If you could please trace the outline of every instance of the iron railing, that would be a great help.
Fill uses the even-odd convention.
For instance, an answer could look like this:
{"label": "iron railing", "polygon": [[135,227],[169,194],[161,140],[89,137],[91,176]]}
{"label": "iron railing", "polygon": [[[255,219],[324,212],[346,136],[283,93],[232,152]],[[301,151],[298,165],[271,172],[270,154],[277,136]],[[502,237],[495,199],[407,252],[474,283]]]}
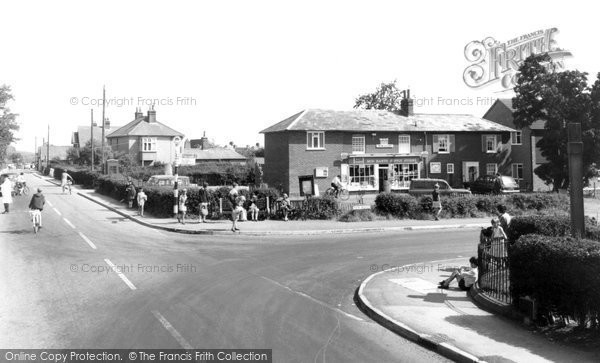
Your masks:
{"label": "iron railing", "polygon": [[493,238],[481,236],[478,248],[479,275],[478,282],[479,289],[486,295],[505,303],[510,304],[512,301],[510,291],[508,250],[508,241],[503,238]]}

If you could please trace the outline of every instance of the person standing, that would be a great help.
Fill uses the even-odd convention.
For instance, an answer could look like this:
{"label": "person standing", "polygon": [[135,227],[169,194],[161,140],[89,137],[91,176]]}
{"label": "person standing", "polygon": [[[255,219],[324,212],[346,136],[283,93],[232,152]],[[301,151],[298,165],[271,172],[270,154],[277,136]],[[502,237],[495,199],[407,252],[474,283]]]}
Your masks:
{"label": "person standing", "polygon": [[136,191],[134,186],[132,182],[128,182],[128,185],[126,189],[126,194],[129,208],[132,208],[133,206],[133,202],[136,196]]}
{"label": "person standing", "polygon": [[232,211],[232,232],[240,231],[237,227],[237,221],[244,211],[243,206],[246,200],[244,196],[238,196],[236,199],[235,203],[234,208]]}
{"label": "person standing", "polygon": [[140,216],[143,217],[144,215],[144,209],[145,203],[147,200],[147,196],[142,188],[141,187],[138,193],[137,192],[137,197],[138,211]]}
{"label": "person standing", "polygon": [[4,205],[4,210],[1,214],[5,214],[9,213],[10,204],[12,204],[12,194],[13,188],[12,183],[8,177],[9,176],[4,176],[4,179],[2,183],[0,188],[2,195],[2,201]]}
{"label": "person standing", "polygon": [[[32,210],[37,210],[42,211],[45,204],[45,197],[42,193],[42,189],[38,187],[37,192],[37,193],[33,195],[30,201],[29,205],[29,209]],[[42,226],[42,222],[41,213],[40,215],[39,224],[39,228],[43,227]]]}
{"label": "person standing", "polygon": [[187,200],[187,189],[182,189],[180,196],[179,194],[178,209],[179,213],[178,214],[178,222],[185,224],[185,220],[187,209],[187,204],[186,206]]}
{"label": "person standing", "polygon": [[439,184],[436,183],[434,186],[434,189],[432,193],[432,208],[434,209],[435,217],[435,221],[439,220],[439,216],[442,210],[441,197],[440,199],[439,188]]}
{"label": "person standing", "polygon": [[504,232],[508,231],[512,218],[508,212],[507,211],[505,206],[503,205],[499,205],[498,207],[499,215],[500,213],[499,219],[500,225],[504,231]]}
{"label": "person standing", "polygon": [[199,197],[200,207],[200,218],[202,223],[206,223],[206,217],[208,214],[208,183],[204,182],[198,193]]}

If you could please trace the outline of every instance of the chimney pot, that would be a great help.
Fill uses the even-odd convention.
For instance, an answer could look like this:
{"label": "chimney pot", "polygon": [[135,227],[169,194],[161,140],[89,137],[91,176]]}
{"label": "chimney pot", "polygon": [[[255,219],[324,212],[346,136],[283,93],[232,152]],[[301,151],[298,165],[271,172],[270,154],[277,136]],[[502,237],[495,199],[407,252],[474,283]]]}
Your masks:
{"label": "chimney pot", "polygon": [[151,109],[148,110],[148,121],[149,123],[153,123],[156,122],[156,110],[155,112],[154,108],[152,104]]}
{"label": "chimney pot", "polygon": [[408,89],[404,92],[405,96],[401,101],[400,104],[400,111],[401,115],[406,116],[411,116],[414,114],[413,105],[413,101],[410,97],[410,89]]}

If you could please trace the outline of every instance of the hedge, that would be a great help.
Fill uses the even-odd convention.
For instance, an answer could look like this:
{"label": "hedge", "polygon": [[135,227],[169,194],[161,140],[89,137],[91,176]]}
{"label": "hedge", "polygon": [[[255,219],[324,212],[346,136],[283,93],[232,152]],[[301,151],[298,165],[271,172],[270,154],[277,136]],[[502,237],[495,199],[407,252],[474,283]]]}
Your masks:
{"label": "hedge", "polygon": [[580,327],[585,327],[589,321],[594,326],[598,327],[600,316],[600,243],[584,239],[577,240],[569,237],[555,237],[531,234],[520,237],[515,244],[509,247],[511,293],[516,304],[520,296],[530,296],[538,302],[538,310],[542,319],[552,322],[552,316],[569,317],[573,318],[578,322]]}
{"label": "hedge", "polygon": [[[521,236],[529,234],[535,234],[547,236],[569,236],[571,232],[571,226],[570,215],[528,215],[513,217],[506,233],[509,241],[514,242],[518,240]],[[585,224],[585,233],[584,237],[591,240],[600,241],[600,227],[598,227],[595,220],[586,217]]]}
{"label": "hedge", "polygon": [[81,185],[85,188],[94,188],[96,181],[101,174],[95,171],[93,172],[89,170],[77,170],[67,169],[60,167],[54,167],[54,178],[61,181],[62,173],[66,171],[73,178],[75,183]]}
{"label": "hedge", "polygon": [[[558,194],[526,193],[519,193],[505,196],[491,195],[477,195],[445,196],[441,198],[442,206],[442,216],[455,218],[474,217],[491,214],[496,214],[499,205],[505,205],[510,214],[527,213],[544,209],[554,209],[560,211],[567,211],[569,204],[566,196]],[[376,212],[380,214],[400,218],[428,218],[433,213],[431,196],[416,197],[408,194],[386,192],[378,194],[375,200]]]}

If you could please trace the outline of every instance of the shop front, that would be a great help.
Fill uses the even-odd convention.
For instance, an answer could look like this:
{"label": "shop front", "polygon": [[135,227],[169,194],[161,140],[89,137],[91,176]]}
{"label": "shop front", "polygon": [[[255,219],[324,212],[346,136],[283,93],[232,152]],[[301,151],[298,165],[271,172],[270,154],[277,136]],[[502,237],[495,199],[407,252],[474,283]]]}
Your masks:
{"label": "shop front", "polygon": [[420,172],[422,168],[422,161],[420,157],[412,155],[411,156],[394,154],[363,154],[361,155],[342,155],[341,173],[342,181],[348,185],[349,191],[407,191],[410,185],[410,181],[420,177]]}

